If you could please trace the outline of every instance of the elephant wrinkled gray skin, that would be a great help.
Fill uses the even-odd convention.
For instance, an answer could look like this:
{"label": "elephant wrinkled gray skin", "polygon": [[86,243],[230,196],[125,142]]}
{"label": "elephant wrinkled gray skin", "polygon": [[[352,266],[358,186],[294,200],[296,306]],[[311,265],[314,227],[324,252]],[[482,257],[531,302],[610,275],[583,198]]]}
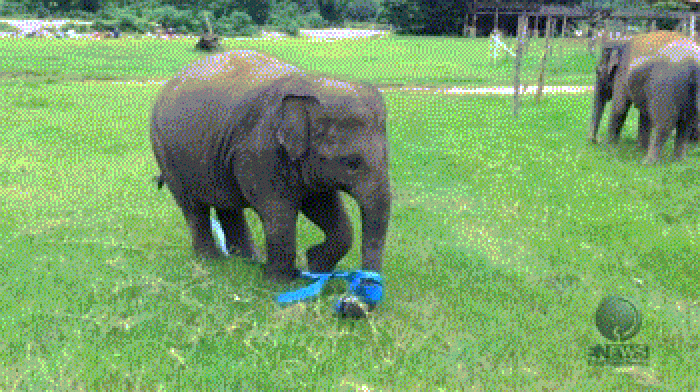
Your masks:
{"label": "elephant wrinkled gray skin", "polygon": [[194,249],[200,254],[216,257],[222,256],[214,242],[209,214],[211,206],[215,209],[231,252],[248,258],[257,257],[243,213],[243,208],[253,208],[260,217],[263,225],[267,252],[266,277],[283,283],[296,278],[300,272],[295,267],[297,214],[301,212],[324,231],[325,241],[307,250],[308,268],[314,272],[331,272],[352,246],[352,228],[339,191],[347,192],[357,201],[362,217],[362,256],[364,269],[380,271],[389,219],[391,201],[384,103],[376,88],[336,80],[312,74],[255,51],[234,51],[204,58],[186,68],[164,86],[153,108],[151,130],[152,147],[162,175],[155,180],[167,185],[189,224]]}
{"label": "elephant wrinkled gray skin", "polygon": [[700,77],[700,48],[691,38],[680,33],[661,31],[632,37],[628,39],[614,40],[603,43],[602,56],[598,66],[589,137],[592,144],[597,142],[598,127],[605,104],[612,99],[612,109],[608,129],[610,143],[619,142],[620,132],[631,103],[640,111],[638,144],[647,152],[644,163],[653,163],[658,161],[660,152],[672,129],[676,127],[676,138],[674,154],[678,160],[684,157],[689,139],[696,133],[697,113],[700,108],[700,95],[697,88]]}

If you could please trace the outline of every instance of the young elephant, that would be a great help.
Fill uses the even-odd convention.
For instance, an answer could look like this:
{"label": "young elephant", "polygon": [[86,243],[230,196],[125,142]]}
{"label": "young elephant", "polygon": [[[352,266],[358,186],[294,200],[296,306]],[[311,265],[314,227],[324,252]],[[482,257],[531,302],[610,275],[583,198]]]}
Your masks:
{"label": "young elephant", "polygon": [[[625,39],[609,41],[603,44],[602,55],[598,68],[590,127],[589,140],[593,143],[597,142],[598,127],[605,104],[612,99],[613,103],[608,129],[610,143],[619,142],[620,132],[631,104],[638,108],[640,113],[639,126],[639,146],[648,151],[644,163],[653,163],[658,161],[660,152],[672,129],[676,128],[675,158],[680,159],[685,155],[688,142],[695,131],[700,99],[697,88],[700,77],[700,48],[691,38],[679,33],[660,31]],[[654,130],[650,145],[650,136]]]}
{"label": "young elephant", "polygon": [[380,93],[374,88],[311,74],[255,51],[235,51],[204,58],[183,70],[163,87],[152,111],[151,138],[154,154],[162,173],[156,180],[167,185],[190,227],[194,249],[201,254],[217,257],[221,256],[215,244],[210,223],[210,207],[215,208],[231,252],[252,259],[256,254],[243,213],[243,208],[253,208],[261,218],[267,247],[267,263],[264,270],[267,277],[282,282],[292,280],[300,274],[295,267],[297,214],[301,212],[325,232],[325,241],[308,249],[308,268],[313,272],[331,272],[352,245],[352,228],[339,191],[347,192],[358,202],[362,217],[362,256],[364,269],[380,271],[389,219],[391,201],[384,105]]}

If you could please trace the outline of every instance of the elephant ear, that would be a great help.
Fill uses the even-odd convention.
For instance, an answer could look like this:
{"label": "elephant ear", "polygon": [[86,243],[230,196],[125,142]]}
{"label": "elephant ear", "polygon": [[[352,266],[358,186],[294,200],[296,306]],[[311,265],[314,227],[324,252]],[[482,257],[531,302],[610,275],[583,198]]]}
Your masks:
{"label": "elephant ear", "polygon": [[292,161],[298,160],[309,149],[309,138],[310,120],[308,110],[309,99],[305,97],[295,96],[286,96],[283,100],[277,112],[277,127],[276,136],[278,141],[283,147]]}
{"label": "elephant ear", "polygon": [[622,46],[615,46],[610,49],[610,55],[607,64],[607,68],[606,70],[608,75],[612,76],[617,68],[618,68],[620,64],[622,59],[625,46],[621,45]]}

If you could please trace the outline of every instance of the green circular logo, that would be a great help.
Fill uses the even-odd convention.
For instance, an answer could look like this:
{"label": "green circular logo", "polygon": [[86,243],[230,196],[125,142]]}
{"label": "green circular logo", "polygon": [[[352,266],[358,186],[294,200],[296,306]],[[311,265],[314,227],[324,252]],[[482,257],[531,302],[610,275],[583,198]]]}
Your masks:
{"label": "green circular logo", "polygon": [[634,305],[627,299],[617,296],[608,296],[601,301],[596,312],[596,326],[602,336],[614,342],[623,342],[635,336],[640,330],[642,321],[641,316]]}

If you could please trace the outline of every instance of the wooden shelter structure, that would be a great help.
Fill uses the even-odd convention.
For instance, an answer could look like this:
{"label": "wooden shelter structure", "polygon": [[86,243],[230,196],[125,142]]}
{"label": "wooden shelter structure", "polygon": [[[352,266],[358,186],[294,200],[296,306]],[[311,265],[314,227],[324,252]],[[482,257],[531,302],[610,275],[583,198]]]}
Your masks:
{"label": "wooden shelter structure", "polygon": [[[463,36],[487,36],[496,29],[509,36],[515,36],[518,28],[518,15],[525,15],[527,19],[526,29],[530,35],[543,36],[547,25],[547,19],[551,19],[553,36],[564,36],[572,34],[576,21],[585,20],[591,26],[597,29],[607,28],[611,21],[619,21],[615,25],[622,25],[626,27],[644,21],[650,30],[656,29],[658,22],[663,21],[665,26],[672,25],[676,27],[684,26],[690,31],[697,31],[691,21],[697,21],[700,14],[695,11],[682,12],[678,11],[627,9],[596,9],[581,1],[541,1],[523,0],[519,1],[501,0],[464,0],[468,2],[464,23]],[[700,0],[687,0],[688,5],[700,7]]]}

